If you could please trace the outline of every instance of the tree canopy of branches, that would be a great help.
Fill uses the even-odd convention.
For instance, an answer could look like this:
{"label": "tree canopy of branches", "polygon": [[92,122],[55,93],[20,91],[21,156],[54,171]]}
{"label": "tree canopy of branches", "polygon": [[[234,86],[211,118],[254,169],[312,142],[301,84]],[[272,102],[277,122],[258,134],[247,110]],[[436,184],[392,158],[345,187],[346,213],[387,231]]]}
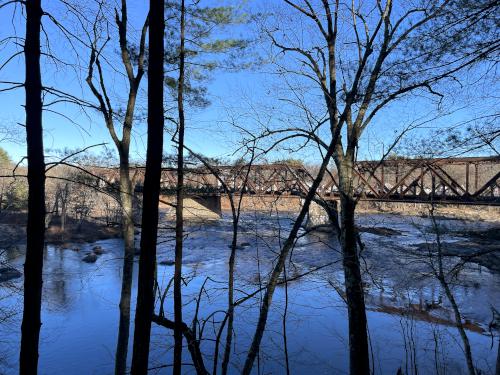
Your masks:
{"label": "tree canopy of branches", "polygon": [[[326,163],[332,156],[338,170],[341,210],[340,231],[339,235],[343,254],[346,299],[349,321],[350,374],[370,374],[366,315],[354,216],[357,200],[354,195],[353,171],[361,136],[376,116],[395,101],[409,95],[426,94],[440,99],[439,87],[460,79],[460,74],[466,69],[497,54],[500,46],[494,13],[499,7],[495,1],[472,2],[459,0],[425,1],[398,3],[391,1],[343,3],[339,1],[284,0],[283,5],[263,27],[271,42],[278,70],[293,94],[292,99],[296,107],[305,112],[306,126],[264,130],[264,135],[282,134],[282,142],[303,138],[317,144]],[[276,281],[284,265],[283,257],[287,256],[289,247],[285,244],[268,286],[253,341],[247,357],[243,373],[249,375],[259,347]],[[318,106],[312,103],[322,99],[323,103],[316,114]],[[307,198],[313,199],[314,191],[310,191]],[[297,29],[297,23],[304,26]]]}
{"label": "tree canopy of branches", "polygon": [[86,80],[87,84],[98,103],[97,108],[103,118],[106,127],[119,154],[120,170],[120,201],[122,208],[122,225],[124,241],[124,257],[122,283],[122,290],[120,302],[120,323],[116,354],[116,364],[115,373],[124,374],[126,369],[130,324],[130,307],[132,284],[134,247],[133,189],[130,176],[130,147],[137,100],[141,81],[145,73],[146,45],[146,39],[149,20],[147,15],[140,32],[140,40],[137,53],[131,47],[128,15],[127,0],[122,0],[119,9],[114,8],[114,21],[118,30],[118,45],[121,62],[126,75],[128,94],[125,109],[121,109],[121,103],[113,105],[110,94],[111,79],[105,73],[109,71],[104,64],[109,63],[105,54],[108,44],[112,39],[109,34],[110,26],[108,16],[102,2],[96,2],[95,16],[94,20],[83,25],[83,30],[88,40],[89,54],[88,69]]}
{"label": "tree canopy of branches", "polygon": [[[225,37],[228,31],[248,21],[246,15],[241,13],[236,6],[219,6],[205,5],[197,1],[185,3],[186,20],[185,57],[185,103],[196,108],[205,107],[210,104],[208,96],[207,85],[212,75],[216,70],[229,71],[241,70],[248,63],[242,54],[249,44],[248,40],[237,37]],[[165,68],[166,74],[165,83],[173,99],[177,97],[180,42],[180,3],[176,1],[166,1],[166,41]]]}

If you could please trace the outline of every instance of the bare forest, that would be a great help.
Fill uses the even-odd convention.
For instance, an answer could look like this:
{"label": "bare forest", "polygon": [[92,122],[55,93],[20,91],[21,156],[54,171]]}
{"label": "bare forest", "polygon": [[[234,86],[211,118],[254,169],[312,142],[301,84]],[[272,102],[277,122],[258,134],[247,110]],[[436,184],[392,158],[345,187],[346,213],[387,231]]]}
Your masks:
{"label": "bare forest", "polygon": [[494,0],[369,0],[363,1],[313,0],[0,0],[0,370],[0,374],[207,374],[500,375],[500,140],[499,103],[500,4]]}

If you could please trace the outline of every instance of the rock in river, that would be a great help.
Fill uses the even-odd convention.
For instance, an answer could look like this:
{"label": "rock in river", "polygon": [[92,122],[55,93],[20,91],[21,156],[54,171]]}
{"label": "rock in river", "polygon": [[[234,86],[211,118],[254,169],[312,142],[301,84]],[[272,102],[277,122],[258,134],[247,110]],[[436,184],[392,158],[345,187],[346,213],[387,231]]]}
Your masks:
{"label": "rock in river", "polygon": [[[241,250],[247,247],[251,246],[252,245],[248,242],[243,242],[241,243],[236,245],[235,249],[237,250]],[[232,245],[228,245],[228,248],[232,249]]]}
{"label": "rock in river", "polygon": [[3,282],[18,278],[22,276],[21,272],[20,272],[14,268],[10,267],[1,267],[0,270],[0,282]]}
{"label": "rock in river", "polygon": [[86,262],[87,263],[95,263],[97,260],[97,255],[93,253],[88,253],[83,259],[82,257],[82,261]]}
{"label": "rock in river", "polygon": [[393,236],[397,236],[402,235],[402,232],[391,228],[381,227],[358,227],[359,232],[369,233],[372,234],[380,236],[387,236],[385,237]]}
{"label": "rock in river", "polygon": [[99,255],[105,254],[104,253],[105,251],[104,250],[101,246],[97,245],[98,246],[94,246],[92,250],[94,254]]}
{"label": "rock in river", "polygon": [[171,260],[164,260],[159,262],[160,265],[171,266],[175,264],[175,262]]}

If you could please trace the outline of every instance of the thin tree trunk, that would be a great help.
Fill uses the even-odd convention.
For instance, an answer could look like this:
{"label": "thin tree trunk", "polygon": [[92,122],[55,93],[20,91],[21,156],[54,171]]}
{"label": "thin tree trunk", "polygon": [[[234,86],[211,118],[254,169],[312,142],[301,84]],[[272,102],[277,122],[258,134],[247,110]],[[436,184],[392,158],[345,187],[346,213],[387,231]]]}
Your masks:
{"label": "thin tree trunk", "polygon": [[182,359],[183,332],[182,329],[183,322],[182,311],[182,293],[181,289],[183,246],[183,218],[184,176],[183,165],[184,153],[184,139],[185,123],[183,101],[185,58],[185,1],[181,0],[180,46],[179,65],[178,96],[178,115],[179,119],[178,132],[177,179],[176,210],[176,230],[175,253],[174,288],[174,319],[175,323],[174,336],[174,358],[173,375],[181,375]]}
{"label": "thin tree trunk", "polygon": [[232,339],[233,335],[234,313],[234,271],[236,251],[237,243],[238,231],[238,227],[239,211],[237,215],[233,212],[233,236],[231,246],[231,252],[229,260],[229,264],[228,291],[228,317],[227,324],[226,341],[222,365],[222,375],[226,375],[228,370],[229,361],[231,352]]}
{"label": "thin tree trunk", "polygon": [[288,297],[288,283],[286,267],[285,266],[283,271],[284,275],[284,279],[285,299],[285,306],[283,315],[282,319],[283,339],[283,346],[285,358],[285,362],[286,374],[290,375],[289,353],[288,351],[287,328],[287,324],[288,302],[289,298]]}
{"label": "thin tree trunk", "polygon": [[[231,207],[233,222],[233,232],[229,262],[228,279],[228,302],[227,323],[226,340],[222,366],[222,374],[226,375],[228,371],[233,336],[234,316],[235,305],[234,304],[234,276],[236,256],[236,252],[238,237],[238,229],[241,210],[241,206],[249,176],[251,165],[254,159],[254,153],[252,153],[252,157],[247,170],[243,186],[241,188],[240,194],[237,206],[235,205],[234,196],[226,184],[223,184],[229,198]],[[216,370],[217,358],[215,358],[214,374]]]}
{"label": "thin tree trunk", "polygon": [[121,293],[119,307],[120,312],[118,336],[115,360],[115,374],[121,375],[126,373],[127,365],[128,346],[130,331],[130,308],[133,273],[134,249],[134,236],[133,203],[132,198],[133,190],[129,174],[128,153],[126,154],[120,150],[120,198],[122,209],[122,228],[124,244],[124,256],[122,272],[122,280]]}
{"label": "thin tree trunk", "polygon": [[341,240],[346,296],[348,312],[349,328],[350,375],[360,374],[367,375],[370,373],[369,359],[369,352],[367,332],[367,323],[364,296],[360,266],[357,248],[356,230],[354,224],[354,201],[349,198],[341,198]]}
{"label": "thin tree trunk", "polygon": [[231,245],[231,251],[229,260],[228,283],[228,311],[220,326],[219,331],[217,335],[214,353],[213,372],[214,375],[217,373],[219,345],[222,333],[227,322],[226,340],[222,366],[224,375],[228,370],[229,359],[230,357],[233,332],[234,312],[234,271],[236,256],[236,251],[238,236],[238,229],[241,210],[241,206],[249,176],[251,165],[254,159],[254,152],[252,152],[252,157],[247,170],[243,185],[241,186],[239,200],[236,206],[234,196],[232,191],[221,177],[218,171],[214,168],[202,157],[195,153],[185,146],[185,148],[193,154],[216,178],[221,184],[229,199],[231,209],[233,225],[233,233]]}
{"label": "thin tree trunk", "polygon": [[[115,357],[115,373],[121,375],[126,373],[127,357],[130,326],[130,307],[133,270],[134,246],[133,195],[133,190],[129,170],[129,152],[136,100],[140,83],[144,73],[145,47],[149,18],[148,14],[142,28],[138,54],[135,60],[137,64],[137,72],[134,76],[134,66],[129,49],[128,34],[127,29],[128,23],[127,0],[121,0],[121,10],[115,9],[115,21],[118,28],[119,42],[122,62],[126,71],[129,84],[129,89],[126,109],[121,131],[122,135],[120,139],[116,131],[114,122],[115,114],[119,111],[114,111],[107,92],[103,70],[100,63],[101,47],[97,47],[99,36],[94,34],[94,41],[90,44],[91,50],[88,75],[86,81],[93,94],[99,103],[99,109],[103,116],[107,128],[119,154],[120,160],[120,198],[122,218],[122,229],[124,240],[124,257],[121,294],[120,301],[120,317],[118,339]],[[97,87],[93,82],[94,73],[98,75],[99,84]],[[101,21],[99,16],[94,26],[94,30],[98,29],[97,24]]]}
{"label": "thin tree trunk", "polygon": [[41,5],[41,0],[29,0],[25,2],[26,10],[25,64],[26,80],[25,84],[26,98],[26,132],[28,163],[28,182],[29,188],[27,230],[27,246],[24,270],[24,301],[20,357],[20,374],[37,374],[39,337],[41,324],[42,275],[45,223],[45,172],[42,123],[42,88],[40,68],[40,33],[42,12]]}
{"label": "thin tree trunk", "polygon": [[148,365],[152,316],[154,307],[154,289],[158,220],[158,210],[160,187],[163,140],[164,117],[163,110],[163,87],[164,73],[163,69],[164,47],[163,37],[164,33],[164,1],[150,0],[149,53],[148,84],[148,142],[145,177],[144,182],[141,242],[141,249],[139,265],[138,289],[134,336],[132,366],[131,373],[135,375],[147,375]]}
{"label": "thin tree trunk", "polygon": [[496,371],[495,373],[496,375],[500,375],[500,340],[498,340],[497,351],[496,367]]}
{"label": "thin tree trunk", "polygon": [[450,289],[448,283],[444,279],[444,274],[442,279],[440,276],[440,282],[444,289],[448,299],[452,307],[455,317],[456,326],[458,330],[462,340],[464,347],[464,352],[466,360],[468,370],[470,375],[475,375],[476,373],[473,363],[471,349],[469,341],[467,335],[463,326],[459,309],[454,297]]}
{"label": "thin tree trunk", "polygon": [[61,231],[64,232],[66,228],[67,207],[68,200],[69,194],[69,187],[68,183],[66,183],[64,189],[63,197],[61,203]]}
{"label": "thin tree trunk", "polygon": [[309,209],[311,201],[313,200],[319,185],[322,180],[329,162],[333,154],[337,141],[336,136],[330,144],[325,155],[318,173],[305,198],[303,206],[296,219],[287,239],[284,243],[277,262],[274,268],[266,288],[259,314],[259,318],[257,324],[252,342],[245,361],[244,367],[242,371],[242,375],[250,375],[256,358],[259,352],[262,338],[266,327],[269,310],[277,283],[279,277],[284,268],[285,262],[294,244],[295,239]]}
{"label": "thin tree trunk", "polygon": [[464,328],[460,312],[456,301],[447,281],[446,282],[442,258],[443,256],[441,238],[439,230],[434,214],[434,208],[432,205],[431,210],[431,218],[434,229],[436,233],[437,248],[438,254],[438,263],[437,278],[442,286],[454,312],[455,320],[455,324],[462,340],[464,347],[464,353],[466,360],[468,370],[470,375],[475,375],[476,373],[473,363],[472,354],[469,340]]}
{"label": "thin tree trunk", "polygon": [[369,352],[365,303],[357,244],[357,233],[355,225],[355,207],[356,203],[352,193],[353,178],[352,173],[353,163],[351,158],[348,153],[341,163],[339,170],[339,179],[341,190],[340,202],[341,206],[340,240],[342,249],[345,286],[347,307],[348,311],[350,375],[368,375],[370,372],[369,359]]}

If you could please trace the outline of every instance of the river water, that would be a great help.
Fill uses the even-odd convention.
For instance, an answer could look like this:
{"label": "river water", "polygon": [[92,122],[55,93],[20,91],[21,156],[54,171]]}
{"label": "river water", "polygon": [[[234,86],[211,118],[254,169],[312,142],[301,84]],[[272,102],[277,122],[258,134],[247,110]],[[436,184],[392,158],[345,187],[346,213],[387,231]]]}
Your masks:
{"label": "river water", "polygon": [[[423,251],[417,252],[414,245],[435,239],[428,219],[379,214],[359,216],[358,224],[366,228],[392,228],[391,235],[363,232],[363,274],[365,282],[368,320],[373,367],[376,374],[395,374],[400,366],[406,374],[465,374],[466,370],[461,341],[453,322],[450,305],[430,270],[431,259]],[[118,324],[118,305],[121,284],[122,244],[120,239],[110,239],[86,244],[78,244],[79,252],[48,245],[44,257],[44,283],[39,367],[41,374],[112,374]],[[290,374],[345,374],[348,370],[347,313],[341,290],[343,276],[336,234],[315,232],[303,236],[298,240],[287,268],[287,278],[294,280],[277,288],[256,368],[263,374],[286,373],[283,331],[286,333]],[[201,295],[198,314],[203,330],[202,349],[207,367],[212,370],[214,355],[214,340],[227,303],[226,288],[231,227],[231,216],[225,215],[221,220],[213,223],[188,225],[184,258],[184,320],[190,325],[196,306],[196,299]],[[471,262],[463,267],[451,286],[467,327],[475,365],[487,374],[494,374],[499,332],[489,329],[492,318],[492,307],[500,310],[500,275]],[[242,216],[241,231],[236,260],[236,300],[258,290],[267,279],[281,241],[291,226],[291,218],[249,213]],[[13,374],[17,372],[22,296],[22,278],[0,284],[0,374]],[[237,307],[235,313],[235,337],[229,372],[237,374],[243,365],[255,325],[261,294],[256,295]],[[151,374],[169,374],[173,341],[171,331],[154,325],[151,346]],[[477,230],[490,229],[493,224],[441,219],[440,227],[446,229],[444,239],[449,242],[464,240],[459,231],[473,228]],[[165,229],[158,250],[158,262],[172,260],[174,248],[172,233]],[[18,247],[3,252],[3,260],[22,271],[24,254]],[[158,281],[163,291],[173,276],[173,266],[158,264]],[[105,251],[93,265],[82,262],[82,257],[96,245],[102,246]],[[166,314],[173,320],[171,290],[165,300]],[[450,270],[459,261],[457,257],[447,257],[445,264]],[[184,350],[185,362],[190,363],[189,352]],[[190,366],[185,366],[185,373],[195,373]],[[200,294],[200,288],[205,281],[205,291]],[[136,285],[135,278],[133,290],[135,301]]]}

